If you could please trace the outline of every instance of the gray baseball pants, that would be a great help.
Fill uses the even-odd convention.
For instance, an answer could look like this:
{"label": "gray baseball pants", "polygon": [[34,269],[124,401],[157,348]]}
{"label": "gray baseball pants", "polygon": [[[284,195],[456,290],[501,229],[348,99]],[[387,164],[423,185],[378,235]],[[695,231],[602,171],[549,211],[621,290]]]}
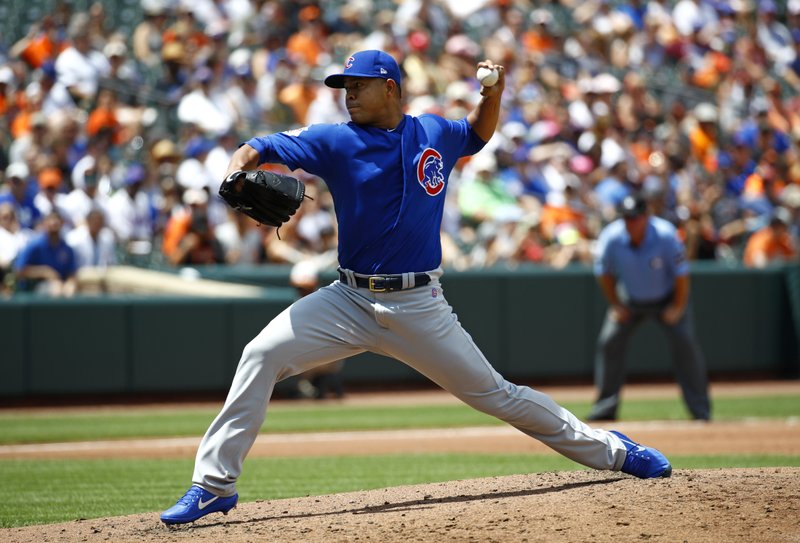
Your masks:
{"label": "gray baseball pants", "polygon": [[441,268],[429,273],[434,280],[426,286],[394,292],[374,292],[337,281],[295,302],[275,318],[245,347],[224,406],[205,434],[197,452],[193,482],[220,497],[232,495],[244,461],[265,419],[268,402],[276,382],[323,364],[369,351],[396,358],[418,371],[473,408],[499,418],[572,460],[595,469],[620,470],[627,450],[616,436],[604,430],[591,428],[541,392],[506,381],[489,363],[460,324],[444,296],[439,280]]}
{"label": "gray baseball pants", "polygon": [[660,314],[670,302],[670,298],[661,301],[650,303],[629,303],[631,318],[624,322],[618,322],[610,318],[607,312],[598,340],[595,364],[595,379],[598,389],[598,398],[589,416],[593,419],[615,419],[619,405],[621,389],[625,380],[625,356],[633,333],[646,319],[654,319],[666,332],[676,373],[676,379],[681,388],[685,404],[694,418],[700,420],[709,420],[711,415],[707,372],[704,358],[694,335],[693,316],[690,304],[682,318],[675,325],[669,325],[660,320]]}

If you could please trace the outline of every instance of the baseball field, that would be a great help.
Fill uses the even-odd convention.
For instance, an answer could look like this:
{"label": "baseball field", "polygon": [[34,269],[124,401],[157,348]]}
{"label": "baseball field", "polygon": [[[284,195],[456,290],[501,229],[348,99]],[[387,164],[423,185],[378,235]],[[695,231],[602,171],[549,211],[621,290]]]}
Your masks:
{"label": "baseball field", "polygon": [[[628,385],[620,421],[608,426],[665,452],[675,469],[671,479],[642,481],[619,473],[590,471],[556,454],[521,433],[467,407],[440,391],[352,393],[341,401],[273,401],[263,430],[246,462],[239,485],[240,503],[228,516],[213,514],[187,527],[168,529],[158,519],[159,512],[169,506],[188,488],[197,442],[220,406],[216,403],[99,406],[59,408],[7,408],[0,410],[0,478],[4,494],[0,504],[0,536],[5,541],[223,541],[227,542],[272,541],[379,541],[383,543],[418,541],[565,541],[690,541],[800,542],[800,381],[713,383],[714,422],[689,422],[675,385]],[[541,388],[579,416],[587,414],[593,394],[590,387]]]}

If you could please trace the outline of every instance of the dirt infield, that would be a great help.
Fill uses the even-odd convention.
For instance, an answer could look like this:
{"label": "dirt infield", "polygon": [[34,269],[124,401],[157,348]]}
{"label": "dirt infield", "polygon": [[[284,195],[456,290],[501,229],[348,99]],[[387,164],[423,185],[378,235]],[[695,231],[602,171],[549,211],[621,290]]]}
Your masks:
{"label": "dirt infield", "polygon": [[4,540],[11,543],[37,541],[82,542],[214,542],[237,543],[258,541],[323,543],[344,542],[406,543],[411,542],[618,542],[637,541],[672,542],[800,542],[800,468],[765,468],[724,470],[677,470],[670,479],[644,481],[610,472],[572,472],[509,476],[311,497],[242,504],[228,515],[213,514],[188,527],[169,529],[162,525],[155,514],[90,520],[1,531]]}
{"label": "dirt infield", "polygon": [[[158,521],[158,513],[78,521],[53,525],[0,530],[0,538],[10,542],[52,541],[67,542],[215,542],[235,543],[257,541],[296,542],[565,542],[624,542],[628,541],[691,542],[800,542],[800,467],[714,470],[676,470],[671,479],[642,481],[617,473],[589,471],[518,475],[243,504],[226,516],[215,514],[188,527],[168,529]],[[513,429],[504,426],[479,428],[262,435],[250,454],[279,456],[449,452],[555,453]],[[735,454],[769,454],[800,455],[800,419],[699,423],[686,421],[620,422],[613,426],[670,455]],[[0,458],[192,457],[200,437],[192,438],[10,446],[0,447]],[[446,394],[428,391],[414,394],[360,395],[346,399],[349,404],[449,403],[455,400]],[[800,382],[712,387],[712,396],[798,394]],[[677,393],[672,386],[629,387],[628,396],[668,397]],[[586,397],[587,388],[546,390],[558,401]]]}

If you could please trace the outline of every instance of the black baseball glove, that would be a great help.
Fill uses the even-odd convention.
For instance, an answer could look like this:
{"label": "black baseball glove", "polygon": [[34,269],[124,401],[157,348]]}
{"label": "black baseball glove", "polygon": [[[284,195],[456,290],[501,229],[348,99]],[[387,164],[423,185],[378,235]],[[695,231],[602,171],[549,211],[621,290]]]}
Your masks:
{"label": "black baseball glove", "polygon": [[220,197],[233,208],[251,217],[261,224],[278,227],[290,219],[295,213],[304,199],[305,193],[305,187],[303,183],[293,177],[262,170],[248,171],[239,170],[230,174],[222,183],[219,190]]}

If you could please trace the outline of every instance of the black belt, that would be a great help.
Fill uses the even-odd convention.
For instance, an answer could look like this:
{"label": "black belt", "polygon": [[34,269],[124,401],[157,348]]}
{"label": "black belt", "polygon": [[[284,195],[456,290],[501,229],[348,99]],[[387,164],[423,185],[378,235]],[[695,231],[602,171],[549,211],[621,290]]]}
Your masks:
{"label": "black belt", "polygon": [[[402,273],[395,275],[384,275],[362,276],[354,275],[355,283],[358,288],[366,288],[373,292],[387,292],[404,290]],[[420,287],[426,285],[431,282],[431,277],[426,273],[414,273],[414,287],[406,286],[405,289]],[[348,284],[347,275],[340,269],[338,271],[341,282]]]}

